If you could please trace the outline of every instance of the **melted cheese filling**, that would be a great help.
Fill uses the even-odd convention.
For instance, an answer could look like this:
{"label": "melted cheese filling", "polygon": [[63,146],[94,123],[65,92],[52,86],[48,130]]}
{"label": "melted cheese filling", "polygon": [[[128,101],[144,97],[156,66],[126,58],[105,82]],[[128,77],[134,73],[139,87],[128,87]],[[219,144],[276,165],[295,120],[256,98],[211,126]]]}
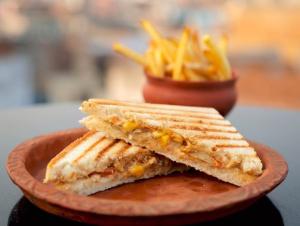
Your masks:
{"label": "melted cheese filling", "polygon": [[[128,139],[135,141],[140,144],[144,144],[145,147],[152,147],[156,145],[153,139],[155,139],[159,145],[160,150],[168,151],[173,152],[177,152],[177,156],[181,156],[182,159],[190,157],[194,159],[197,158],[201,161],[205,161],[214,167],[225,168],[238,168],[243,172],[252,175],[257,175],[261,174],[261,168],[255,166],[261,165],[260,161],[252,152],[250,153],[245,152],[245,150],[234,150],[234,152],[229,152],[221,151],[213,152],[209,150],[201,149],[201,152],[197,151],[200,150],[188,140],[184,138],[180,135],[173,132],[167,129],[163,130],[145,126],[141,123],[134,121],[127,121],[123,122],[119,120],[114,119],[114,123],[110,120],[108,121],[112,127],[117,127],[116,129],[120,130],[127,135]],[[152,149],[155,150],[156,146]]]}

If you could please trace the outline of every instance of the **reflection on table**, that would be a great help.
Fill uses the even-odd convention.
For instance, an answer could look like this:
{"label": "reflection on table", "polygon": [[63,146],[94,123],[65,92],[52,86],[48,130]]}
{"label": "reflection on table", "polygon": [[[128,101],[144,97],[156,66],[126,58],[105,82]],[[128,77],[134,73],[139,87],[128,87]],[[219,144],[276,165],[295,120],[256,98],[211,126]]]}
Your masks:
{"label": "reflection on table", "polygon": [[[249,226],[258,225],[262,225],[283,226],[283,220],[279,211],[267,197],[263,197],[247,209],[243,210],[238,213],[222,218],[218,220],[200,224],[197,225],[206,226],[215,226],[228,225],[232,226],[237,225]],[[54,215],[47,213],[40,209],[35,206],[31,203],[23,196],[15,205],[12,210],[8,220],[8,226],[16,226],[31,225],[33,221],[37,225],[49,226],[52,225],[60,226],[77,225],[87,225],[82,223],[71,221]]]}

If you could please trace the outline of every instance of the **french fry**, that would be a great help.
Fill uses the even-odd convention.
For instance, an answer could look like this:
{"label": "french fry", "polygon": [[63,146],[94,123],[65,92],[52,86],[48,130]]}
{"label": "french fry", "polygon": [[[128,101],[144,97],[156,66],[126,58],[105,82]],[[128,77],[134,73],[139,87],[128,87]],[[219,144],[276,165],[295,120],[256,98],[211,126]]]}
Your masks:
{"label": "french fry", "polygon": [[171,58],[171,60],[166,59],[166,61],[167,63],[171,63],[175,61],[176,55],[177,44],[173,41],[169,39],[164,39],[163,42],[164,47],[165,51],[167,51]]}
{"label": "french fry", "polygon": [[145,20],[141,20],[141,22],[140,22],[142,27],[150,36],[154,41],[159,42],[161,38],[160,34],[159,34],[149,21]]}
{"label": "french fry", "polygon": [[187,43],[185,56],[184,58],[184,62],[197,62],[199,61],[198,57],[194,54],[193,48],[190,42],[188,45]]}
{"label": "french fry", "polygon": [[192,70],[185,67],[183,68],[183,72],[185,76],[188,79],[186,80],[193,81],[203,81],[207,80],[207,79],[196,72]]}
{"label": "french fry", "polygon": [[210,49],[208,49],[203,52],[205,56],[209,61],[210,62],[212,63],[214,69],[216,69],[213,71],[211,68],[210,72],[216,72],[214,74],[212,73],[208,73],[208,74],[212,81],[213,80],[221,80],[223,79],[222,76],[221,72],[219,70],[220,65],[219,60],[212,52]]}
{"label": "french fry", "polygon": [[164,64],[161,51],[160,49],[156,48],[154,51],[154,55],[155,65],[157,68],[158,77],[164,77]]}
{"label": "french fry", "polygon": [[207,35],[203,37],[203,41],[209,50],[205,52],[205,53],[208,59],[210,59],[215,66],[220,70],[218,70],[219,72],[220,80],[224,80],[230,78],[231,74],[231,70],[227,59],[225,56],[225,55],[220,49],[214,42],[209,35]]}
{"label": "french fry", "polygon": [[174,64],[167,64],[165,68],[165,71],[170,72],[172,72],[174,67]]}
{"label": "french fry", "polygon": [[162,39],[160,35],[151,24],[149,21],[143,20],[141,21],[141,25],[143,28],[157,44],[161,49],[163,55],[167,61],[168,62],[172,62],[172,57],[169,53],[165,46],[164,45],[162,41]]}
{"label": "french fry", "polygon": [[183,78],[181,71],[182,72],[183,61],[185,56],[186,46],[188,38],[188,32],[185,28],[182,34],[181,39],[180,39],[178,48],[176,52],[176,58],[172,76],[174,80],[184,80],[184,76]]}
{"label": "french fry", "polygon": [[217,72],[215,69],[216,68],[212,65],[208,65],[201,63],[185,63],[184,66],[189,69],[192,70],[193,70],[200,75],[202,75],[202,74],[206,77],[210,77]]}
{"label": "french fry", "polygon": [[202,60],[201,59],[203,56],[201,48],[201,46],[198,34],[195,30],[192,34],[192,38],[191,36],[192,39],[193,47],[196,57],[197,55],[198,60]]}
{"label": "french fry", "polygon": [[208,73],[205,73],[211,76],[209,77],[214,77],[215,76],[216,78],[217,74],[217,70],[215,66],[211,65],[207,68],[206,72]]}
{"label": "french fry", "polygon": [[210,65],[205,68],[201,69],[195,69],[194,71],[198,74],[204,77],[208,80],[220,80],[220,77],[219,79],[217,68],[212,65]]}
{"label": "french fry", "polygon": [[187,62],[191,62],[196,60],[194,56],[193,47],[191,41],[191,29],[188,27],[186,27],[185,30],[187,34],[186,50],[185,51],[184,60],[182,61]]}
{"label": "french fry", "polygon": [[201,57],[201,52],[202,51],[198,52],[199,43],[196,44],[194,39],[195,39],[194,35],[195,37],[196,32],[190,28],[187,28],[188,36],[187,49],[185,61],[190,62],[199,62]]}
{"label": "french fry", "polygon": [[113,45],[113,49],[117,52],[131,59],[144,66],[148,65],[147,64],[145,60],[142,55],[139,54],[126,47],[125,47],[118,43],[117,43]]}
{"label": "french fry", "polygon": [[164,75],[165,62],[161,52],[161,49],[158,47],[156,42],[152,41],[149,46],[147,53],[148,54],[147,59],[149,59],[149,61],[151,65],[152,71],[155,71],[157,77],[163,77]]}
{"label": "french fry", "polygon": [[146,53],[147,66],[148,66],[146,70],[148,70],[148,71],[152,76],[159,77],[163,77],[163,74],[161,73],[160,72],[157,65],[154,52],[154,49],[149,49]]}
{"label": "french fry", "polygon": [[[200,76],[203,76],[209,80],[213,80],[216,76],[217,71],[215,67],[212,65],[207,65],[202,63],[186,62],[185,62],[183,66],[185,68],[189,70],[192,70]],[[174,68],[174,64],[169,64],[165,67],[165,71],[172,72]]]}
{"label": "french fry", "polygon": [[180,41],[176,38],[172,37],[169,37],[165,39],[168,40],[169,43],[176,49],[177,49],[179,42]]}
{"label": "french fry", "polygon": [[186,69],[191,70],[196,74],[201,77],[205,78],[207,80],[218,80],[217,73],[217,71],[213,65],[208,65],[201,63],[185,63],[184,66]]}

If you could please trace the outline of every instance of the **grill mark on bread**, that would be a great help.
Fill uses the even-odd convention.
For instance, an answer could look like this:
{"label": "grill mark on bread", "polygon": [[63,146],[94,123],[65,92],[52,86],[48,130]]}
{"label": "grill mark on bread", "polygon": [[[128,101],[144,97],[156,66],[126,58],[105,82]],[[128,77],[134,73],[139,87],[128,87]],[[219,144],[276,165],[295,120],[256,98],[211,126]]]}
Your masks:
{"label": "grill mark on bread", "polygon": [[168,117],[162,118],[164,117],[160,118],[156,118],[156,117],[155,116],[151,118],[155,118],[156,120],[160,120],[161,121],[165,120],[173,122],[177,122],[192,123],[204,125],[208,125],[224,127],[232,127],[232,125],[230,124],[223,124],[215,122],[211,122],[203,121],[206,119],[200,119],[196,121],[185,121],[175,118],[166,118]]}
{"label": "grill mark on bread", "polygon": [[243,138],[241,134],[237,132],[235,133],[229,133],[225,131],[224,132],[220,131],[210,131],[194,130],[176,129],[172,128],[171,131],[186,138],[192,138],[190,139],[199,138],[203,138],[219,137],[228,139],[240,138],[238,139]]}
{"label": "grill mark on bread", "polygon": [[[196,130],[203,128],[211,129],[215,129],[225,131],[238,131],[231,124],[227,124],[225,125],[220,123],[216,123],[201,121],[186,121],[175,118],[165,117],[166,118],[156,117],[151,115],[151,117],[137,117],[137,119],[143,121],[148,124],[159,123],[166,126],[166,127],[175,128],[191,129]],[[223,122],[225,121],[220,121]]]}
{"label": "grill mark on bread", "polygon": [[63,158],[64,158],[65,155],[71,151],[81,143],[86,140],[90,137],[97,133],[96,131],[89,131],[81,137],[77,139],[70,144],[61,152],[52,159],[48,165],[48,167],[52,167],[56,162]]}
{"label": "grill mark on bread", "polygon": [[[128,108],[123,108],[125,109],[119,109],[125,111],[128,113],[145,113],[151,115],[157,115],[157,114],[169,116],[183,116],[187,118],[190,117],[190,118],[205,119],[218,120],[222,120],[223,122],[224,118],[220,115],[216,114],[210,114],[198,112],[192,112],[174,111],[158,110],[156,111],[152,109],[146,110],[148,109],[135,109],[137,108],[132,109]],[[211,117],[214,116],[216,117]]]}
{"label": "grill mark on bread", "polygon": [[122,159],[123,157],[123,153],[124,153],[130,149],[131,145],[122,140],[115,140],[117,141],[113,143],[104,148],[99,154],[96,158],[96,160],[101,161],[101,158],[106,158],[103,156],[108,155],[111,160],[113,160],[113,162],[118,159]]}
{"label": "grill mark on bread", "polygon": [[248,145],[235,145],[221,144],[223,145],[218,144],[216,145],[215,146],[215,147],[220,148],[246,148],[251,146]]}
{"label": "grill mark on bread", "polygon": [[[142,122],[145,123],[146,127],[160,128],[161,127],[171,129],[179,129],[188,131],[192,131],[207,132],[219,132],[233,134],[238,134],[238,131],[233,127],[232,126],[223,128],[222,126],[211,126],[203,124],[191,124],[193,123],[180,124],[180,122],[176,123],[172,122],[171,123],[167,121],[165,122],[161,120],[155,120],[148,119],[144,120],[137,120]],[[158,122],[158,123],[156,126],[155,123]]]}
{"label": "grill mark on bread", "polygon": [[172,129],[177,129],[192,130],[202,132],[218,132],[231,133],[235,133],[233,134],[239,133],[235,130],[236,131],[220,130],[222,129],[205,128],[200,126],[192,125],[180,125],[176,124],[178,125],[168,125],[167,127],[171,128]]}
{"label": "grill mark on bread", "polygon": [[153,104],[141,103],[133,103],[117,101],[104,99],[89,99],[87,103],[91,105],[89,106],[93,105],[93,103],[97,104],[108,105],[120,106],[129,107],[136,107],[148,109],[160,109],[177,111],[194,112],[198,113],[200,112],[214,114],[218,114],[217,110],[213,109],[215,108],[203,107],[184,106],[172,105]]}
{"label": "grill mark on bread", "polygon": [[120,142],[124,143],[124,147],[121,147],[119,151],[118,151],[116,155],[118,156],[122,156],[122,154],[123,154],[129,150],[130,146],[129,144],[121,140],[120,141]]}
{"label": "grill mark on bread", "polygon": [[198,139],[213,140],[238,140],[245,141],[243,137],[239,138],[231,138],[224,136],[210,136],[201,135],[197,136],[193,136]]}
{"label": "grill mark on bread", "polygon": [[109,151],[112,147],[119,143],[120,140],[116,139],[113,139],[108,145],[103,148],[102,149],[100,153],[96,156],[96,160],[100,160],[105,153]]}
{"label": "grill mark on bread", "polygon": [[[224,127],[232,127],[232,126],[228,121],[228,124],[220,123],[220,122],[226,122],[225,120],[219,121],[219,123],[213,121],[214,119],[204,119],[180,116],[178,116],[175,118],[171,117],[166,115],[156,114],[151,115],[151,117],[143,117],[145,115],[144,113],[142,117],[144,119],[154,119],[158,121],[168,121],[172,122],[191,123],[204,125],[208,125]],[[136,113],[139,114],[141,113]],[[208,120],[212,120],[210,121]]]}
{"label": "grill mark on bread", "polygon": [[78,162],[79,160],[94,148],[100,143],[106,139],[105,136],[102,136],[101,138],[96,141],[94,142],[96,143],[94,143],[82,152],[80,156],[77,157],[74,161],[74,163]]}
{"label": "grill mark on bread", "polygon": [[234,145],[222,144],[219,144],[215,145],[213,148],[212,146],[212,151],[216,152],[217,151],[220,149],[230,149],[228,148],[232,149],[247,148],[252,148],[248,145]]}

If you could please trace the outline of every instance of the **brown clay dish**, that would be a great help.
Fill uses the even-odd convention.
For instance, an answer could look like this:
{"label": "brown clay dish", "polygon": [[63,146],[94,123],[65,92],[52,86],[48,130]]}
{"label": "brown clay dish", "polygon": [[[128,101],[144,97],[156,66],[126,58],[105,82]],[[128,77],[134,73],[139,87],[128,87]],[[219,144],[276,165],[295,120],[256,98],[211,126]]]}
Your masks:
{"label": "brown clay dish", "polygon": [[23,192],[30,201],[45,211],[67,218],[83,222],[102,225],[150,225],[179,225],[196,223],[214,219],[237,211],[248,206],[256,200],[276,187],[286,177],[288,169],[285,160],[276,152],[268,147],[252,142],[264,164],[265,169],[263,175],[254,182],[244,187],[237,187],[223,182],[195,171],[188,172],[183,174],[175,174],[168,176],[155,178],[121,186],[86,197],[57,190],[53,187],[42,182],[48,161],[73,140],[82,135],[87,130],[81,129],[72,129],[34,138],[19,145],[10,153],[7,163],[7,170],[11,179]]}
{"label": "brown clay dish", "polygon": [[216,108],[224,117],[232,109],[236,102],[237,98],[237,94],[235,84],[237,80],[237,76],[233,73],[232,79],[224,81],[202,81],[198,82],[184,81],[175,81],[170,78],[159,78],[152,76],[145,72],[146,78],[146,82],[143,88],[143,95],[146,102],[151,103],[168,104],[179,105],[196,106],[211,107]]}

